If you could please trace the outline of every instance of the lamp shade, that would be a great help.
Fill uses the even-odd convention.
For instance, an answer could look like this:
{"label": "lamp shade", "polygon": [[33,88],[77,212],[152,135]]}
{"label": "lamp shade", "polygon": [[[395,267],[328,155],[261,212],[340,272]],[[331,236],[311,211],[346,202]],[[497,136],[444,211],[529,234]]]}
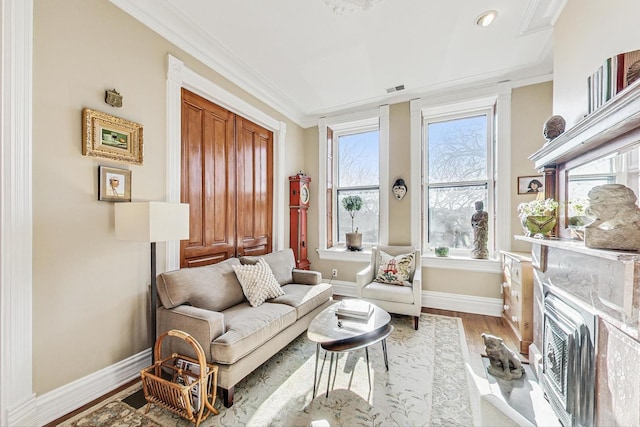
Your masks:
{"label": "lamp shade", "polygon": [[158,242],[189,239],[189,205],[182,203],[173,203],[149,201],[147,202],[119,203],[115,204],[115,223],[116,239],[123,240],[149,242]]}

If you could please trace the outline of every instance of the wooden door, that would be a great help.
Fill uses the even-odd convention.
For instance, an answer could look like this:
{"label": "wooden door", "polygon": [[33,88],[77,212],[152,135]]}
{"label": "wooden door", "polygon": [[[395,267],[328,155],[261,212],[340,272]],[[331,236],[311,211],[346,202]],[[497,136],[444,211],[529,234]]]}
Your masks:
{"label": "wooden door", "polygon": [[273,173],[273,133],[201,97],[183,89],[182,94],[182,165],[181,200],[190,205],[190,239],[181,243],[181,267],[190,267],[216,263],[233,256],[266,254],[272,251]]}
{"label": "wooden door", "polygon": [[236,120],[237,187],[237,255],[260,255],[272,252],[272,238],[273,194],[272,190],[273,174],[272,170],[273,160],[273,137],[271,132],[249,121],[238,116]]}
{"label": "wooden door", "polygon": [[190,267],[215,263],[234,256],[236,252],[235,227],[236,210],[235,203],[235,115],[203,98],[183,89],[182,94],[182,169],[181,196],[182,202],[190,204],[190,239],[181,243],[181,267]]}

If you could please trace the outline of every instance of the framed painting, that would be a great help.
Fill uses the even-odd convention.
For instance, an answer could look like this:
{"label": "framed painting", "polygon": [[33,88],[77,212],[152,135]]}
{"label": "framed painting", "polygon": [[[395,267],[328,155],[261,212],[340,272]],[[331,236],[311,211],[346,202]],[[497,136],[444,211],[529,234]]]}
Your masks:
{"label": "framed painting", "polygon": [[87,108],[83,108],[83,155],[91,156],[133,164],[141,165],[143,161],[143,125]]}
{"label": "framed painting", "polygon": [[98,200],[103,201],[126,202],[131,202],[131,182],[132,172],[129,170],[104,166],[99,166],[99,176],[98,180],[99,184]]}
{"label": "framed painting", "polygon": [[542,175],[538,176],[526,176],[518,177],[517,180],[518,194],[533,194],[538,193],[544,191],[543,184],[544,179]]}

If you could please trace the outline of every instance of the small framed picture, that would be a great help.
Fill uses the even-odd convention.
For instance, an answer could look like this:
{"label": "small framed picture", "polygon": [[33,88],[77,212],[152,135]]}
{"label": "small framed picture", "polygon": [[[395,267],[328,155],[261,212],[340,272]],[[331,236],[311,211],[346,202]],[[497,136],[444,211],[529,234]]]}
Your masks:
{"label": "small framed picture", "polygon": [[529,194],[542,192],[544,191],[543,184],[544,179],[542,175],[538,176],[525,176],[517,178],[518,194]]}
{"label": "small framed picture", "polygon": [[103,201],[126,202],[131,202],[131,180],[132,172],[129,170],[104,166],[99,166],[99,183],[98,200]]}
{"label": "small framed picture", "polygon": [[82,153],[85,155],[141,165],[143,161],[143,126],[139,124],[88,108],[83,108],[83,142]]}

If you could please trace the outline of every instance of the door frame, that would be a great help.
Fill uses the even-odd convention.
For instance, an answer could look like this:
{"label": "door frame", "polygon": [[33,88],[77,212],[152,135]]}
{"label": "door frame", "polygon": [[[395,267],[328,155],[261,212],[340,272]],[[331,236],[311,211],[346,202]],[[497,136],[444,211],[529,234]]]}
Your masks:
{"label": "door frame", "polygon": [[[273,202],[272,247],[273,251],[284,249],[285,235],[285,196],[288,192],[286,186],[288,182],[284,173],[284,148],[286,133],[286,123],[278,120],[265,113],[252,105],[190,69],[179,59],[169,54],[168,59],[167,82],[167,146],[166,201],[171,202],[180,202],[181,190],[181,89],[184,88],[273,132]],[[180,241],[167,242],[166,253],[166,267],[167,271],[180,268]]]}

